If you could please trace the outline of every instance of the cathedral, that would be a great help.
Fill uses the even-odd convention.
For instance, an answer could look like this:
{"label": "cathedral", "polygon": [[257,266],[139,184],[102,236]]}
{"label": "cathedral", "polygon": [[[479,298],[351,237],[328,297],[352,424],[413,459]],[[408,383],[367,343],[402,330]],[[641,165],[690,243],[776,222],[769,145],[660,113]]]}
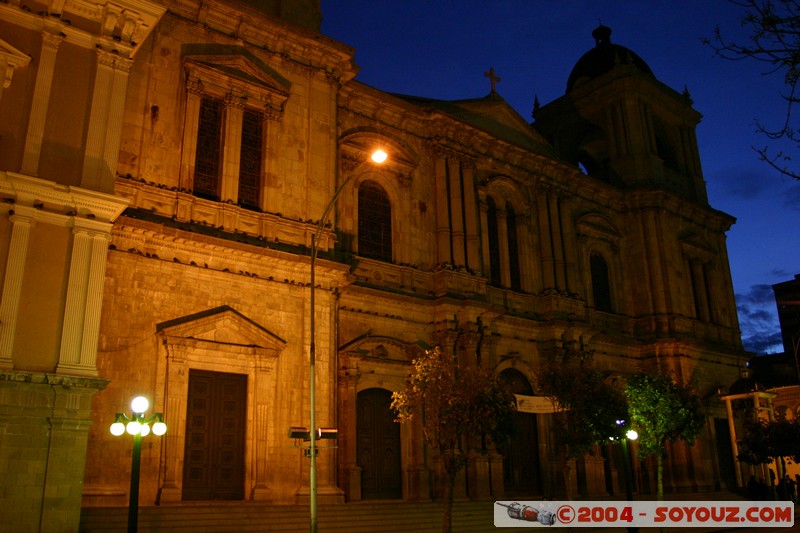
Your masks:
{"label": "cathedral", "polygon": [[[164,436],[146,435],[141,444],[140,506],[219,500],[302,503],[310,497],[309,460],[289,428],[326,431],[337,438],[318,450],[316,473],[319,502],[344,504],[362,500],[425,501],[441,494],[440,464],[424,444],[419,424],[397,424],[390,408],[392,391],[402,390],[415,356],[438,345],[465,363],[486,366],[504,378],[518,397],[517,434],[504,447],[471,451],[456,496],[473,499],[560,497],[567,490],[588,498],[620,494],[620,446],[602,446],[573,464],[571,480],[564,481],[555,448],[553,414],[536,387],[537,369],[563,355],[581,355],[613,381],[633,372],[663,372],[703,397],[707,422],[696,444],[671,443],[664,472],[667,492],[720,490],[735,487],[726,411],[717,394],[738,378],[743,351],[725,242],[734,218],[709,206],[695,131],[701,117],[688,95],[662,84],[642,57],[613,41],[605,25],[585,37],[588,51],[575,62],[562,97],[535,108],[533,122],[520,116],[496,90],[473,99],[450,101],[392,94],[358,82],[357,51],[320,33],[320,0],[6,0],[0,3],[0,460],[0,515],[29,531],[76,531],[81,508],[128,505],[132,438],[112,436],[109,427],[135,396],[144,395],[169,428]],[[636,461],[636,492],[655,492],[653,463]]]}

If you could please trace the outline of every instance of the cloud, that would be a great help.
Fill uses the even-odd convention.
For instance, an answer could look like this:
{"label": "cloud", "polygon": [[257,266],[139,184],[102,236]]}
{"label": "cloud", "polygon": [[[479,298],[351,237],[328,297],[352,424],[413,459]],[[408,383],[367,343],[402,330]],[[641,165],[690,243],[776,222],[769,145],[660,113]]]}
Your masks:
{"label": "cloud", "polygon": [[755,305],[762,306],[769,304],[774,307],[775,303],[774,293],[771,285],[767,284],[757,284],[751,286],[749,292],[736,294],[737,307],[741,307],[745,305],[751,306]]}
{"label": "cloud", "polygon": [[718,173],[714,178],[715,183],[719,186],[720,192],[726,196],[741,199],[752,199],[758,197],[776,187],[775,178],[767,168],[754,167],[750,168],[728,168]]}
{"label": "cloud", "polygon": [[776,305],[772,286],[768,284],[757,284],[751,286],[749,292],[736,294],[737,308],[742,336],[742,341],[746,350],[759,354],[772,353],[778,353],[783,351],[782,341],[779,323],[777,319]]}

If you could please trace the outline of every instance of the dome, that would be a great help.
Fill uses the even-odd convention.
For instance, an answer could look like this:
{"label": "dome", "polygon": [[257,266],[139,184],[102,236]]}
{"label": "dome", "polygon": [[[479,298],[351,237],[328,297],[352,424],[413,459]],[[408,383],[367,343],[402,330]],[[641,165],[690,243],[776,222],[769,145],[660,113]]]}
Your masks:
{"label": "dome", "polygon": [[600,25],[592,33],[596,43],[595,47],[584,54],[578,61],[570,74],[567,84],[567,94],[580,82],[594,79],[612,70],[616,64],[627,65],[632,65],[647,75],[653,76],[653,72],[643,59],[627,48],[610,42],[611,29],[607,26]]}

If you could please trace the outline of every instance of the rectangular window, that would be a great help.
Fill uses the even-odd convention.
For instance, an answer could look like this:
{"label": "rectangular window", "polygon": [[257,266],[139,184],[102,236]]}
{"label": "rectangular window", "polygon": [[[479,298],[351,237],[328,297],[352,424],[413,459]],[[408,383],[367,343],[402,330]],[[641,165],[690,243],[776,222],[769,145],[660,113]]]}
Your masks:
{"label": "rectangular window", "polygon": [[260,206],[261,177],[263,137],[263,114],[245,109],[243,116],[238,194],[239,203],[243,208],[259,210]]}
{"label": "rectangular window", "polygon": [[220,168],[221,164],[221,136],[223,120],[223,107],[221,101],[213,98],[203,97],[201,102],[195,163],[194,190],[195,195],[207,199],[219,201]]}

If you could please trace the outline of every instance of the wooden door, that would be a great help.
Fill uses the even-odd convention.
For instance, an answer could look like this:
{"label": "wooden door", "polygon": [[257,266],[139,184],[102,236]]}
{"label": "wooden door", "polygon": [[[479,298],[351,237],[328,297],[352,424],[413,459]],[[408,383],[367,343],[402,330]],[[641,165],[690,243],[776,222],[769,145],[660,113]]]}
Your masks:
{"label": "wooden door", "polygon": [[[503,466],[504,493],[506,497],[532,496],[541,493],[540,482],[537,421],[535,414],[518,412],[515,415],[516,430],[509,442],[499,450],[504,459]],[[509,387],[513,393],[531,396],[534,391],[525,376],[515,369],[506,369],[501,373],[501,377]]]}
{"label": "wooden door", "polygon": [[402,497],[400,446],[400,424],[394,421],[396,417],[390,407],[391,401],[391,392],[383,389],[372,388],[358,393],[357,402],[357,461],[362,470],[361,498],[365,500],[374,499],[397,499]]}
{"label": "wooden door", "polygon": [[247,385],[247,375],[190,370],[187,404],[186,433],[183,478],[183,500],[242,500],[244,495],[244,456]]}

